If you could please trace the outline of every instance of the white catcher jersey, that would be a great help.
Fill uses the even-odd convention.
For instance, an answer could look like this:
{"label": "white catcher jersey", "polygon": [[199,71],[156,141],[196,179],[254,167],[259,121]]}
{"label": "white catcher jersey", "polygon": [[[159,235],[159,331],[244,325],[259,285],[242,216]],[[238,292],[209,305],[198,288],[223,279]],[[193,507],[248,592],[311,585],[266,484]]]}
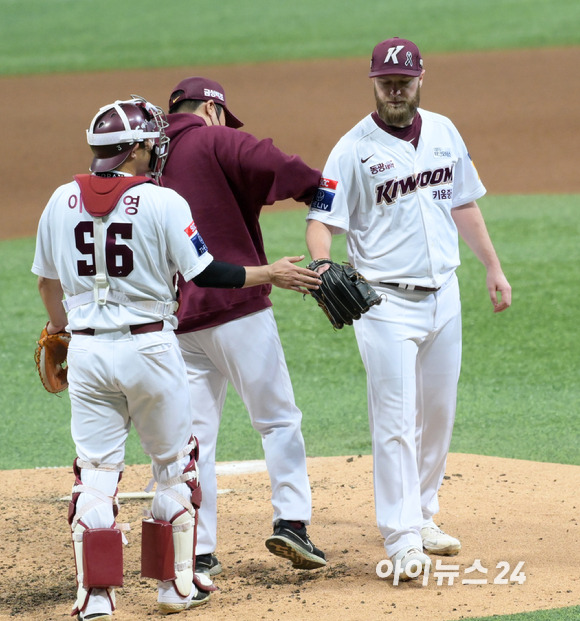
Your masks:
{"label": "white catcher jersey", "polygon": [[332,151],[325,166],[317,195],[311,204],[308,219],[318,220],[330,226],[334,234],[345,233],[349,260],[370,282],[399,282],[428,287],[440,287],[459,265],[458,232],[451,216],[451,209],[478,199],[486,193],[459,132],[447,117],[420,109],[422,126],[417,149],[410,143],[390,135],[376,124],[371,115],[364,118],[339,141]]}
{"label": "white catcher jersey", "polygon": [[82,299],[83,303],[68,310],[68,330],[90,329],[111,330],[126,326],[158,321],[165,317],[177,328],[177,319],[151,302],[160,302],[170,306],[175,300],[174,277],[179,270],[187,281],[202,272],[213,259],[196,228],[187,202],[173,190],[146,183],[135,185],[124,192],[112,211],[102,218],[104,237],[102,249],[110,292],[117,292],[137,302],[136,306],[111,302],[101,305],[94,300],[93,291],[96,270],[95,259],[95,219],[84,208],[78,183],[74,181],[60,187],[53,193],[41,217],[38,228],[36,249],[32,270],[36,275],[61,281],[67,301]]}

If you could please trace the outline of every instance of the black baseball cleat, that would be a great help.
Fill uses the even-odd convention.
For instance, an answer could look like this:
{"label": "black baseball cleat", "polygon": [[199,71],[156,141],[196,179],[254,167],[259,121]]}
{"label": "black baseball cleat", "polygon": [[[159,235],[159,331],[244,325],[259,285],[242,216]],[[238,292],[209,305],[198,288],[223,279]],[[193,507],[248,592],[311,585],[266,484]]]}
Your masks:
{"label": "black baseball cleat", "polygon": [[208,553],[209,554],[196,555],[195,568],[195,572],[203,573],[210,576],[214,576],[219,574],[222,572],[222,568],[221,564],[217,558],[214,554]]}
{"label": "black baseball cleat", "polygon": [[[265,545],[272,554],[291,560],[293,568],[310,570],[326,566],[326,559],[324,553],[313,545],[307,534],[305,525],[301,522],[291,522],[284,520],[280,520],[275,524],[273,535],[266,540]],[[298,528],[293,524],[301,524],[302,526]]]}

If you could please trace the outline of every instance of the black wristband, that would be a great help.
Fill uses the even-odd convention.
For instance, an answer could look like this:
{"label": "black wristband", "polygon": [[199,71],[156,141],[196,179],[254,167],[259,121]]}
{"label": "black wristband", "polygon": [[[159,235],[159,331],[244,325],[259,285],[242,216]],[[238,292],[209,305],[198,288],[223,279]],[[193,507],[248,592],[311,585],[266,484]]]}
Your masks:
{"label": "black wristband", "polygon": [[209,264],[205,270],[192,279],[195,284],[200,287],[229,288],[241,288],[245,284],[246,278],[246,271],[244,267],[239,265],[214,260]]}

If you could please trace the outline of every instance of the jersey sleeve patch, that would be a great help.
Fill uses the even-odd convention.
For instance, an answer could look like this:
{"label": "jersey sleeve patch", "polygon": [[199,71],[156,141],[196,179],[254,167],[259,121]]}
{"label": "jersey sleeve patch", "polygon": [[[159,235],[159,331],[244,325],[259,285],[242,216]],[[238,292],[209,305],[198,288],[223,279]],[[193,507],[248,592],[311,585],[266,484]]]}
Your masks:
{"label": "jersey sleeve patch", "polygon": [[319,188],[323,189],[336,190],[336,189],[338,185],[338,181],[322,177],[321,178],[319,184]]}
{"label": "jersey sleeve patch", "polygon": [[185,229],[185,231],[190,239],[199,257],[206,253],[208,249],[196,226],[193,220],[190,225]]}
{"label": "jersey sleeve patch", "polygon": [[330,212],[335,195],[335,193],[327,191],[319,187],[315,196],[310,205],[310,209],[316,209],[321,211]]}

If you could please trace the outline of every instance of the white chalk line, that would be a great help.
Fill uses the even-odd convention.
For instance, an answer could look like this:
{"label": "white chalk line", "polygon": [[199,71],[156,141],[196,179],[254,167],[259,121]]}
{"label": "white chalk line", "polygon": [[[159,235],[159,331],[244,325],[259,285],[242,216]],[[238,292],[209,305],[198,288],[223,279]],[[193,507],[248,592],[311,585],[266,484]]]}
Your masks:
{"label": "white chalk line", "polygon": [[[248,460],[244,461],[224,462],[216,462],[216,476],[226,476],[248,474],[266,471],[266,465],[265,460]],[[117,496],[119,500],[128,499],[152,499],[156,492],[137,491],[135,492],[119,492]],[[218,489],[218,495],[230,493],[235,490],[229,488]],[[70,501],[72,497],[70,495],[59,498],[62,501]],[[45,468],[36,468],[40,470]]]}

